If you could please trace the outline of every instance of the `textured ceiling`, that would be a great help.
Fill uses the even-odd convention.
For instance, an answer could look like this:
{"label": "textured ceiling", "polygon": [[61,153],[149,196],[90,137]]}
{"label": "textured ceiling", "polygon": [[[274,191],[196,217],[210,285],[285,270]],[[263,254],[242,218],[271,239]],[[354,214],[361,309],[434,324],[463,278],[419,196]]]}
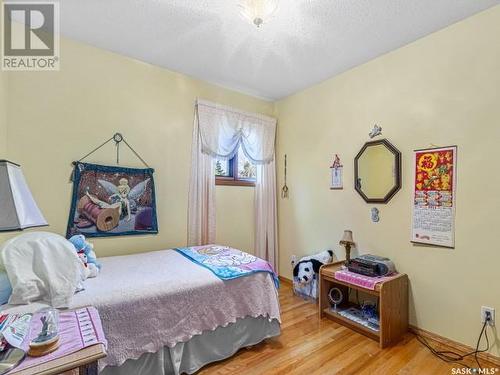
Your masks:
{"label": "textured ceiling", "polygon": [[61,32],[68,37],[236,90],[267,99],[279,99],[326,79],[492,6],[500,4],[500,0],[281,0],[279,10],[271,21],[258,29],[239,16],[238,0],[61,0]]}

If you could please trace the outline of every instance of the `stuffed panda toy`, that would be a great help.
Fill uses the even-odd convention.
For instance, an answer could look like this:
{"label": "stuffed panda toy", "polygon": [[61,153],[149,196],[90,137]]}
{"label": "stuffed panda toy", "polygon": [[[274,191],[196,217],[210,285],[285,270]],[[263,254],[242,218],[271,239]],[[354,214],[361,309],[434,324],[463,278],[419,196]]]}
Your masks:
{"label": "stuffed panda toy", "polygon": [[318,297],[318,275],[320,267],[324,264],[331,263],[333,260],[333,250],[327,250],[311,256],[307,256],[300,259],[299,262],[292,261],[293,271],[293,277],[294,291],[301,296],[308,297],[315,299]]}

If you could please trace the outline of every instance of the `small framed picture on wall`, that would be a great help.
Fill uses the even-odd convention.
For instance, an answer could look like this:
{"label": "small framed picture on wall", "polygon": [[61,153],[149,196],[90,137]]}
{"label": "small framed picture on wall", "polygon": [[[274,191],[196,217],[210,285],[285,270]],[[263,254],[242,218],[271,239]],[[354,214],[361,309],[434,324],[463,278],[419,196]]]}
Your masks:
{"label": "small framed picture on wall", "polygon": [[334,161],[330,168],[331,172],[331,176],[330,187],[331,190],[336,190],[343,189],[343,167],[340,160],[339,156],[336,153],[335,156]]}

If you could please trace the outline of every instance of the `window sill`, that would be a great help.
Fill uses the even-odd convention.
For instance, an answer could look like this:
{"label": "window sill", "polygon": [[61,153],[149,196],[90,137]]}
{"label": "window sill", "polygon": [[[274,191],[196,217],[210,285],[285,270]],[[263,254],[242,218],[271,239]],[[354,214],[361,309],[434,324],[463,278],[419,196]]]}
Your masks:
{"label": "window sill", "polygon": [[215,183],[216,185],[227,186],[236,186],[251,187],[255,187],[255,183],[254,181],[244,180],[236,180],[232,178],[216,177]]}

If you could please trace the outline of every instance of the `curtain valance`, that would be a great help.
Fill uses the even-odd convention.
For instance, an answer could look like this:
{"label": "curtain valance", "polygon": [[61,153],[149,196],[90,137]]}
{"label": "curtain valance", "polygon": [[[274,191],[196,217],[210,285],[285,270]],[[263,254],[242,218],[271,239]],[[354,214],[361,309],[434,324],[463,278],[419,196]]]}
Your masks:
{"label": "curtain valance", "polygon": [[202,100],[198,100],[196,108],[203,153],[222,159],[230,159],[234,157],[238,150],[240,143],[246,156],[255,164],[267,164],[274,160],[274,154],[276,127],[276,119],[259,114],[245,112],[229,107],[220,105]]}

